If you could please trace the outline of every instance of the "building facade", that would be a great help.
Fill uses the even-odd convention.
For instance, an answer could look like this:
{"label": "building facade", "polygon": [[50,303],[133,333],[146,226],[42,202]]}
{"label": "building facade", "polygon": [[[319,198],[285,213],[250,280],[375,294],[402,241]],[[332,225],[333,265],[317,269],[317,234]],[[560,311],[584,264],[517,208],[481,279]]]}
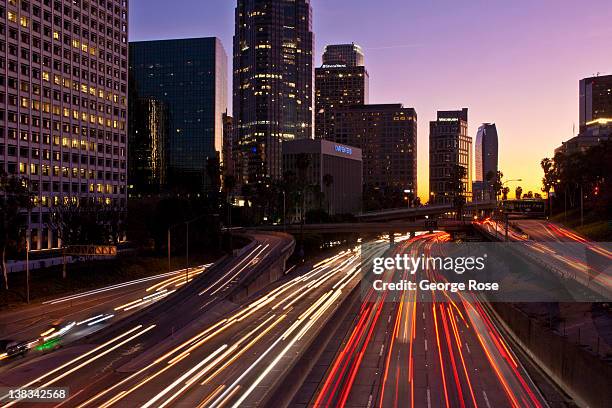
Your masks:
{"label": "building facade", "polygon": [[169,127],[168,142],[168,188],[192,191],[201,191],[207,187],[206,163],[210,159],[218,160],[221,154],[223,139],[223,116],[227,109],[227,57],[223,46],[218,38],[202,38],[133,42],[129,44],[130,53],[130,79],[134,96],[140,98],[150,97],[163,102],[168,108]]}
{"label": "building facade", "polygon": [[323,58],[323,65],[315,70],[315,138],[329,139],[334,134],[335,110],[345,106],[369,104],[369,75],[363,63],[364,57],[358,45],[327,45]]}
{"label": "building facade", "polygon": [[417,193],[417,114],[413,108],[405,108],[400,104],[384,104],[380,105],[357,105],[338,109],[336,113],[334,133],[329,139],[334,142],[362,148],[363,158],[363,176],[364,188],[371,188],[390,191],[396,191],[400,193],[408,191],[416,197]]}
{"label": "building facade", "polygon": [[280,178],[282,174],[282,142],[312,137],[312,104],[313,48],[312,15],[310,0],[238,0],[235,12],[233,102],[234,122],[238,147],[236,168],[240,183],[253,183]]}
{"label": "building facade", "polygon": [[493,186],[491,182],[487,181],[489,174],[497,174],[499,153],[498,150],[498,132],[495,124],[485,123],[479,127],[476,138],[475,155],[475,178],[473,184],[473,192],[474,200],[482,201],[495,199],[495,194],[493,191]]}
{"label": "building facade", "polygon": [[335,44],[326,46],[322,58],[324,66],[335,65],[342,65],[348,67],[365,66],[365,57],[362,48],[358,45],[354,43],[349,44]]}
{"label": "building facade", "polygon": [[[331,215],[340,214],[357,214],[361,212],[362,198],[362,151],[358,148],[323,140],[302,139],[289,142],[283,144],[283,173],[292,172],[297,175],[300,171],[297,164],[299,156],[303,154],[308,156],[309,165],[306,171],[306,184],[316,186],[318,194],[308,193],[306,200],[306,211],[321,207]],[[295,212],[296,218],[301,219],[301,209],[299,205]]]}
{"label": "building facade", "polygon": [[559,153],[568,155],[585,152],[592,147],[596,146],[605,141],[612,139],[612,119],[599,119],[592,123],[586,126],[578,135],[567,141],[562,143],[562,145],[555,149],[555,154]]}
{"label": "building facade", "polygon": [[2,66],[0,73],[0,172],[26,178],[34,195],[34,205],[29,221],[31,250],[55,248],[61,245],[57,233],[48,228],[50,208],[65,203],[76,203],[86,199],[122,210],[126,208],[127,161],[128,13],[128,0],[90,2],[31,0],[27,1],[5,1],[0,4],[0,59]]}
{"label": "building facade", "polygon": [[221,163],[223,168],[224,174],[229,175],[234,175],[235,171],[234,166],[234,151],[235,141],[234,132],[233,117],[225,113],[223,116],[223,143],[222,150]]}
{"label": "building facade", "polygon": [[599,120],[612,120],[612,74],[605,76],[601,76],[586,78],[579,81],[579,105],[580,132],[584,131],[589,124],[594,124]]}
{"label": "building facade", "polygon": [[128,128],[129,153],[128,158],[128,190],[130,194],[147,193],[155,193],[164,190],[167,184],[168,162],[168,135],[169,131],[168,108],[164,102],[151,98],[131,98],[129,102],[131,117]]}
{"label": "building facade", "polygon": [[467,200],[471,200],[472,192],[472,139],[468,134],[468,108],[456,111],[438,111],[437,120],[430,122],[429,154],[430,202],[437,204],[452,204],[456,193],[453,180],[456,178],[457,166],[465,168],[465,175],[462,179],[463,193]]}

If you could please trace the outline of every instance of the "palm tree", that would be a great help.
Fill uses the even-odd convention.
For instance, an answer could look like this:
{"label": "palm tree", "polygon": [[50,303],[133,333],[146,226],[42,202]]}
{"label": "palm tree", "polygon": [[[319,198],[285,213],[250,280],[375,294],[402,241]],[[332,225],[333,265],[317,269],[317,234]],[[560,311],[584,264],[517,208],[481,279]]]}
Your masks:
{"label": "palm tree", "polygon": [[334,183],[334,179],[332,175],[330,174],[325,174],[323,177],[323,182],[326,188],[326,192],[328,203],[328,214],[331,215],[331,195],[330,188],[333,184]]}
{"label": "palm tree", "polygon": [[502,195],[502,200],[507,200],[508,195],[510,191],[510,188],[506,186],[507,187],[503,187],[501,191]]}
{"label": "palm tree", "polygon": [[[230,174],[226,174],[223,178],[223,187],[226,197],[227,216],[228,228],[231,229],[232,225],[232,218],[233,192],[236,185],[236,177]],[[228,230],[229,235],[229,239],[230,251],[233,250],[232,236],[230,230]]]}
{"label": "palm tree", "polygon": [[306,204],[306,188],[308,184],[307,178],[307,171],[310,165],[310,156],[305,153],[299,153],[296,158],[296,167],[298,170],[298,181],[300,185],[301,189],[302,197],[302,226],[305,220]]}
{"label": "palm tree", "polygon": [[457,219],[460,220],[463,218],[462,211],[465,205],[466,200],[465,197],[465,189],[464,180],[467,176],[467,169],[460,165],[455,165],[451,173],[450,178],[451,190],[453,194],[453,204],[455,208],[457,215]]}
{"label": "palm tree", "polygon": [[523,190],[521,186],[517,186],[515,190],[515,198],[518,200],[520,200],[522,195]]}

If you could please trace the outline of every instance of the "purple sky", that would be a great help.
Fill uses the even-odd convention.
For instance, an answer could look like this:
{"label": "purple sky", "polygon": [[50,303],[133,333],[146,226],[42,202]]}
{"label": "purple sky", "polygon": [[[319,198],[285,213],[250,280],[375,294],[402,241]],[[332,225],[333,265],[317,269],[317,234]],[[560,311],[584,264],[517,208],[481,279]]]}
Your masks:
{"label": "purple sky", "polygon": [[[417,110],[419,118],[419,195],[426,197],[428,193],[428,122],[435,118],[436,109],[470,108],[470,133],[474,138],[480,122],[496,122],[500,136],[500,167],[508,179],[522,178],[524,191],[539,191],[541,174],[539,159],[551,155],[555,147],[572,136],[572,130],[578,119],[578,79],[598,73],[612,74],[612,11],[609,0],[432,0],[312,0],[316,47],[315,66],[320,65],[320,55],[324,44],[356,42],[364,48],[370,79],[370,103],[402,103]],[[131,0],[130,40],[211,36],[220,37],[227,51],[231,68],[234,0]]]}

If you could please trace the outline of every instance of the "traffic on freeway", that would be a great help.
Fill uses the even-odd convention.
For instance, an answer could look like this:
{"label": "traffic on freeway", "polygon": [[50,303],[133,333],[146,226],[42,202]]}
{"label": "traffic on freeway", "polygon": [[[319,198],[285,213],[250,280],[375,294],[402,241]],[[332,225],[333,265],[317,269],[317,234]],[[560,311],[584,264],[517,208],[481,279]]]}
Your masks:
{"label": "traffic on freeway", "polygon": [[[443,291],[427,302],[419,291],[408,291],[398,294],[385,292],[381,294],[371,290],[357,306],[350,329],[344,335],[342,344],[319,384],[313,377],[294,401],[295,406],[333,407],[340,406],[415,407],[544,407],[546,403],[500,332],[486,308],[479,300]],[[398,252],[410,251],[418,257],[423,253],[429,254],[436,243],[449,241],[449,237],[445,232],[416,236],[396,248]],[[415,279],[414,275],[393,276],[400,272],[388,270],[386,280]],[[427,271],[428,278],[433,281],[439,279],[433,272]],[[317,384],[316,392],[309,395],[306,389],[311,389]]]}

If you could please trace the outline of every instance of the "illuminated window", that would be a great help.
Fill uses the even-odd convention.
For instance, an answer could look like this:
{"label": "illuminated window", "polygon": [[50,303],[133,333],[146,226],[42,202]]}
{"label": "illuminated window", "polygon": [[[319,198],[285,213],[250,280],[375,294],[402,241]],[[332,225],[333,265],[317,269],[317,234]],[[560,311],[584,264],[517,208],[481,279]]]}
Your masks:
{"label": "illuminated window", "polygon": [[20,25],[23,27],[28,27],[29,25],[29,21],[26,16],[22,16],[21,18],[20,16]]}
{"label": "illuminated window", "polygon": [[7,16],[8,16],[8,20],[12,22],[17,22],[17,17],[15,13],[11,11],[8,11]]}

